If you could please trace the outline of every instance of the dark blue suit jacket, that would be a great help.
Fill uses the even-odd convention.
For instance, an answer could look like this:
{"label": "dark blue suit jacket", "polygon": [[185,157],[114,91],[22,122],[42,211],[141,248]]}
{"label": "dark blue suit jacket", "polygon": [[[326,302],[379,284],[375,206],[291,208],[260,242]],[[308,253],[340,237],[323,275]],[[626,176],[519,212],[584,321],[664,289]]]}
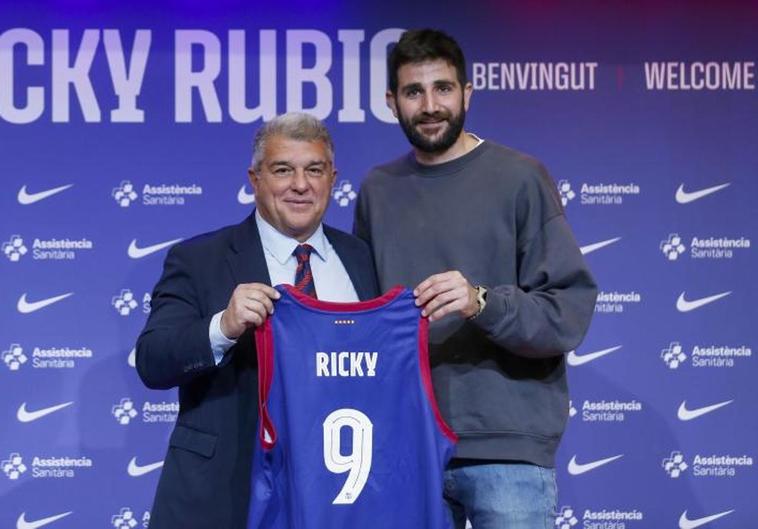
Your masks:
{"label": "dark blue suit jacket", "polygon": [[[212,316],[225,308],[234,289],[240,283],[271,283],[254,216],[250,215],[243,223],[191,239],[172,248],[165,261],[163,273],[153,292],[151,314],[138,340],[136,352],[137,369],[142,380],[150,388],[179,387],[180,413],[170,440],[151,515],[150,529],[235,529],[245,528],[250,494],[250,473],[257,418],[257,362],[252,330],[246,331],[229,351],[220,365],[216,367],[207,334]],[[324,225],[325,234],[342,261],[360,299],[368,299],[379,295],[373,263],[368,247],[362,240]]]}

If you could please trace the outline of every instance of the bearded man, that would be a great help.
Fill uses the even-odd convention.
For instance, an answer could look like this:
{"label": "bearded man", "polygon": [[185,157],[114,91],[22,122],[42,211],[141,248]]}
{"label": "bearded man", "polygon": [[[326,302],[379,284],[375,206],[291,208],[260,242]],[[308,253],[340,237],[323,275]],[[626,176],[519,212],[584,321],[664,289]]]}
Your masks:
{"label": "bearded man", "polygon": [[577,347],[587,330],[594,308],[597,289],[567,223],[554,182],[539,161],[509,148],[481,138],[463,129],[473,90],[467,79],[463,54],[455,40],[438,30],[406,31],[389,55],[387,101],[413,148],[401,158],[373,169],[362,185],[356,211],[354,232],[371,245],[382,291],[395,284],[415,286],[414,295],[431,323],[430,348],[433,384],[442,415],[459,437],[456,456],[445,473],[445,494],[456,529],[463,529],[467,517],[475,529],[523,529],[552,528],[556,502],[555,453],[565,427],[569,407],[564,353]]}

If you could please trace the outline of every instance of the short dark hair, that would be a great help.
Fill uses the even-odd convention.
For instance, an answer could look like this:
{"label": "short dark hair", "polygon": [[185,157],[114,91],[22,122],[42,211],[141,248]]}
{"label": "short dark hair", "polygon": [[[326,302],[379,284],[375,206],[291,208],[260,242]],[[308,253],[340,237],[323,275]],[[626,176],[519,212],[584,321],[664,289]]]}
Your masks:
{"label": "short dark hair", "polygon": [[458,80],[462,87],[468,82],[464,55],[459,45],[452,37],[441,31],[433,29],[416,29],[405,31],[401,36],[400,40],[391,51],[388,57],[388,71],[389,89],[393,94],[397,92],[398,84],[398,71],[403,65],[441,59],[446,61],[456,69]]}

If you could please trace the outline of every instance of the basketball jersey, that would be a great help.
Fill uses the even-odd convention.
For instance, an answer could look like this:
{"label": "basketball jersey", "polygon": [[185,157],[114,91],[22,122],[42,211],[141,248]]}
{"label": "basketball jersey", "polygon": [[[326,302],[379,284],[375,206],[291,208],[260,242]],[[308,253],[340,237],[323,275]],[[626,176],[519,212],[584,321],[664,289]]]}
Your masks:
{"label": "basketball jersey", "polygon": [[453,452],[456,436],[441,418],[432,389],[428,357],[428,319],[422,318],[410,291],[397,287],[374,300],[352,303],[334,303],[311,299],[287,285],[278,285],[281,297],[275,304],[275,311],[255,333],[259,368],[259,423],[254,455],[248,529],[443,529],[450,526],[443,496],[443,471]]}

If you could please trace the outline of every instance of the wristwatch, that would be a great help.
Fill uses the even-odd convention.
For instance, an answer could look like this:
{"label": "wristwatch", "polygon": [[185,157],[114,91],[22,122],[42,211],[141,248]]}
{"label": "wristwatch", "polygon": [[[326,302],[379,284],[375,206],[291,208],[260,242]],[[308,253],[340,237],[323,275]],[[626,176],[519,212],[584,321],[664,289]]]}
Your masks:
{"label": "wristwatch", "polygon": [[476,313],[468,318],[470,320],[475,318],[479,316],[484,310],[486,306],[487,288],[481,285],[478,285],[473,288],[476,290],[476,300],[478,305],[478,309]]}

